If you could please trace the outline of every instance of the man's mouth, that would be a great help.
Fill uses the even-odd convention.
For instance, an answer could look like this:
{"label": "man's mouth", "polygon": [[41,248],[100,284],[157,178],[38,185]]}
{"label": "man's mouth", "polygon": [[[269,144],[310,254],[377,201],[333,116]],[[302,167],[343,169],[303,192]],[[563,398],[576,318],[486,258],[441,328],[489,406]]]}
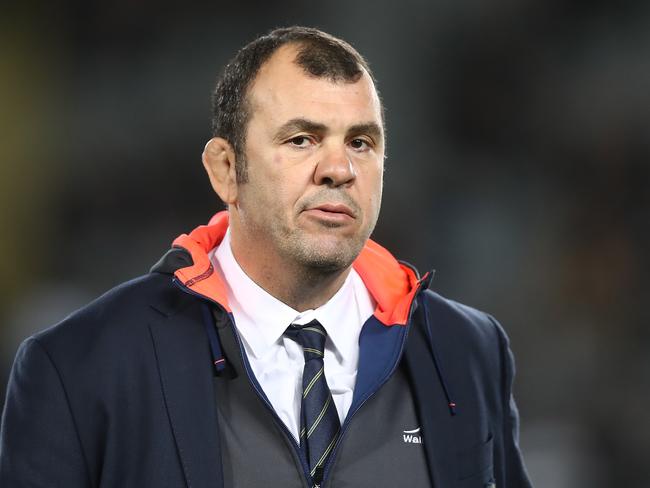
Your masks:
{"label": "man's mouth", "polygon": [[308,216],[334,224],[344,224],[353,220],[356,218],[356,213],[347,205],[340,203],[324,203],[313,207],[309,208],[304,211]]}
{"label": "man's mouth", "polygon": [[328,213],[339,214],[343,214],[348,216],[354,219],[354,213],[351,208],[344,204],[338,203],[328,203],[324,204],[321,204],[311,210],[317,210]]}

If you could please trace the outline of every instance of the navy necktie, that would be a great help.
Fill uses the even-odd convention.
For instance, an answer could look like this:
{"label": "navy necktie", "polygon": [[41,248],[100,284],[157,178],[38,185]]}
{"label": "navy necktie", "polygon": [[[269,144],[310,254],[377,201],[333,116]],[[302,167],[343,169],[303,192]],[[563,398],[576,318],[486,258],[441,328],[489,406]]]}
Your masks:
{"label": "navy necktie", "polygon": [[323,326],[315,320],[305,325],[292,324],[287,330],[286,335],[298,343],[303,347],[305,362],[302,380],[303,390],[301,408],[300,446],[304,453],[308,462],[314,484],[319,484],[322,478],[323,467],[331,453],[338,437],[340,429],[340,422],[334,402],[324,374],[324,348],[327,335]]}

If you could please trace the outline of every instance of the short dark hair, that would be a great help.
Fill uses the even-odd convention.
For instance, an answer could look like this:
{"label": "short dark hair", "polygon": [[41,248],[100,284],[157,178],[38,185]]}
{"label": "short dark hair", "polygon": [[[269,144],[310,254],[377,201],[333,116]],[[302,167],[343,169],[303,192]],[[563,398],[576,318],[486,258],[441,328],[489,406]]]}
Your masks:
{"label": "short dark hair", "polygon": [[257,38],[239,50],[235,57],[225,66],[212,95],[212,129],[214,137],[221,137],[229,141],[235,153],[237,181],[242,183],[247,181],[247,167],[245,159],[245,140],[247,125],[251,115],[250,105],[247,96],[249,87],[262,66],[278,48],[287,44],[294,44],[299,48],[295,62],[307,73],[315,77],[323,77],[336,82],[341,81],[353,83],[359,80],[365,70],[375,82],[374,78],[365,59],[348,43],[329,34],[314,28],[293,26],[273,30],[267,34]]}

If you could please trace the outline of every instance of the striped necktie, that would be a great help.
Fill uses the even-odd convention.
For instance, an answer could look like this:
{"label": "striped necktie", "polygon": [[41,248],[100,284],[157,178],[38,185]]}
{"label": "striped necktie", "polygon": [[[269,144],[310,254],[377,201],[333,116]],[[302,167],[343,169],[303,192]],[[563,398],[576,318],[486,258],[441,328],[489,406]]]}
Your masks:
{"label": "striped necktie", "polygon": [[305,325],[292,324],[286,331],[286,335],[298,343],[303,347],[305,362],[302,380],[303,389],[301,410],[300,446],[308,462],[314,484],[319,484],[322,478],[324,466],[337,440],[340,428],[340,422],[334,402],[324,374],[324,348],[327,335],[323,326],[315,320]]}

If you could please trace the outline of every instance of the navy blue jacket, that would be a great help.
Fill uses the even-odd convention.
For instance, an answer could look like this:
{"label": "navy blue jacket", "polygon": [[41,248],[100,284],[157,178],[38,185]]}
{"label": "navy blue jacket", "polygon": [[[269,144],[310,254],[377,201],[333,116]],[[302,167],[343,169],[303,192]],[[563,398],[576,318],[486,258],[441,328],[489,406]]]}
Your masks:
{"label": "navy blue jacket", "polygon": [[[218,232],[208,227],[174,242],[176,247],[150,274],[117,287],[57,325],[26,340],[18,351],[10,378],[0,434],[0,484],[1,488],[172,487],[213,488],[223,486],[219,437],[213,380],[218,353],[209,339],[204,312],[206,303],[228,309],[217,295],[207,296],[199,286],[216,277],[209,262],[193,248],[198,241],[207,250],[222,236],[223,220]],[[379,292],[371,282],[365,281],[379,306],[373,321],[404,331],[403,359],[411,383],[420,420],[430,477],[436,488],[480,486],[471,482],[494,478],[499,487],[530,487],[518,447],[518,414],[512,398],[513,364],[506,334],[490,316],[445,299],[427,289],[428,279],[420,280],[402,264],[376,261],[386,258],[385,251],[372,242],[363,252],[358,269],[363,279],[368,262],[376,274],[382,275],[381,265],[408,275],[401,290],[394,281]]]}

